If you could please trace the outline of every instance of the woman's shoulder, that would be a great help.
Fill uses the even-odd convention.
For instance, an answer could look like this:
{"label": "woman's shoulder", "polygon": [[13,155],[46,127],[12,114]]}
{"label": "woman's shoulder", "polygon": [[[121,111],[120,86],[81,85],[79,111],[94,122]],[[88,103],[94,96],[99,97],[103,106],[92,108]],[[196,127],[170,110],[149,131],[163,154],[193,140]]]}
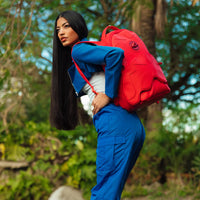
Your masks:
{"label": "woman's shoulder", "polygon": [[111,56],[113,55],[121,57],[124,55],[124,51],[121,48],[108,46],[102,46],[98,44],[95,43],[97,42],[85,41],[85,40],[75,44],[72,50],[72,55],[73,59],[81,61],[90,62],[94,60],[96,61],[93,63],[103,63],[105,60],[107,56]]}
{"label": "woman's shoulder", "polygon": [[120,48],[119,47],[107,46],[102,46],[100,42],[99,44],[98,41],[92,41],[84,40],[79,42],[74,45],[72,51],[72,55],[76,54],[79,53],[77,54],[84,52],[90,52],[92,51],[98,54],[99,53],[105,52],[108,53],[112,51],[113,53],[113,51],[117,53],[122,53],[123,55],[124,51]]}

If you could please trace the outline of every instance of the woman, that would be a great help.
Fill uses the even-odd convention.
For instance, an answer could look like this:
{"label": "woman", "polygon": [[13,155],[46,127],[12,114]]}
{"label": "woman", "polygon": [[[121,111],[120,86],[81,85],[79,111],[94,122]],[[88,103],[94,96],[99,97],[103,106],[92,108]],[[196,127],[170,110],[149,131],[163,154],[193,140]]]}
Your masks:
{"label": "woman", "polygon": [[[92,105],[93,121],[98,134],[97,145],[97,158],[96,162],[97,184],[92,190],[91,200],[119,200],[125,183],[128,176],[135,163],[143,144],[145,137],[144,129],[136,113],[130,113],[120,107],[113,104],[111,100],[117,96],[118,85],[121,71],[123,56],[123,50],[119,48],[113,47],[98,46],[84,43],[75,44],[80,41],[87,41],[88,30],[85,22],[82,16],[76,12],[72,11],[65,11],[58,16],[55,23],[55,28],[53,46],[53,66],[52,79],[51,102],[51,111],[50,116],[51,124],[57,128],[67,130],[75,128],[78,120],[77,113],[77,105],[75,93],[78,97],[86,93],[89,97]],[[72,57],[75,60],[98,94],[96,95],[92,92],[90,87],[83,79],[76,69],[72,61]],[[101,65],[106,65],[105,72],[102,69]]]}

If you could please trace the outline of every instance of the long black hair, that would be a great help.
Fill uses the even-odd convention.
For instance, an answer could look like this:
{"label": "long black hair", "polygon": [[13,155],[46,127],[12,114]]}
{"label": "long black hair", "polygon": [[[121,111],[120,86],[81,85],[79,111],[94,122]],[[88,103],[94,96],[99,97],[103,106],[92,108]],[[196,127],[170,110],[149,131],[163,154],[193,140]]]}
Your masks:
{"label": "long black hair", "polygon": [[74,129],[78,122],[77,99],[75,92],[68,74],[67,72],[68,68],[72,65],[71,52],[71,47],[64,47],[59,40],[58,35],[56,29],[57,24],[57,20],[61,17],[65,18],[68,22],[73,30],[78,34],[80,40],[88,36],[88,30],[85,21],[82,16],[78,13],[74,11],[65,11],[58,15],[55,22],[54,32],[53,45],[53,67],[52,71],[51,94],[50,120],[51,125],[59,129],[67,130]]}

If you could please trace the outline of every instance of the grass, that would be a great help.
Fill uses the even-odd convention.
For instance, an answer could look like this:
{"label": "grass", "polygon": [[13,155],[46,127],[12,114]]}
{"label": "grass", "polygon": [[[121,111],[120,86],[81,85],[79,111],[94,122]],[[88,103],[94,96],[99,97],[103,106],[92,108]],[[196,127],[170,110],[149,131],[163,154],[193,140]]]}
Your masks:
{"label": "grass", "polygon": [[174,182],[169,183],[162,185],[156,182],[154,184],[148,185],[140,186],[142,185],[136,186],[137,185],[131,186],[126,185],[124,190],[122,194],[122,200],[172,200],[196,200],[200,199],[200,192],[199,187],[196,187],[190,183]]}

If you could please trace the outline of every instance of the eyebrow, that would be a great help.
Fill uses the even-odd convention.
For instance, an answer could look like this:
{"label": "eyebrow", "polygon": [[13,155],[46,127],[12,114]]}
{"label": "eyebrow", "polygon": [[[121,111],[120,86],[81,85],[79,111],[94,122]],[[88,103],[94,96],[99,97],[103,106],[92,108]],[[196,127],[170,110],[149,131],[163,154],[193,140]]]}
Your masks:
{"label": "eyebrow", "polygon": [[[64,22],[61,26],[64,26],[66,24],[70,24],[68,22]],[[58,26],[56,26],[56,29],[60,27]]]}

